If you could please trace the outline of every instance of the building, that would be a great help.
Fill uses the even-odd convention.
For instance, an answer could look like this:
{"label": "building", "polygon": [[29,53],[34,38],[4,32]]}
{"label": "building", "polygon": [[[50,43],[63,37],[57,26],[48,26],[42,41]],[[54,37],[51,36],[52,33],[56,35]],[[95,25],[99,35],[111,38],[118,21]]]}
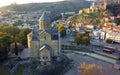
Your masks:
{"label": "building", "polygon": [[92,38],[98,40],[104,40],[106,37],[106,32],[102,30],[95,30],[94,29]]}
{"label": "building", "polygon": [[[79,14],[86,13],[91,13],[98,12],[98,8],[97,5],[96,6],[93,0],[92,6],[91,4],[90,8],[85,8],[81,10],[79,10]],[[102,5],[102,7],[103,7],[103,6]]]}
{"label": "building", "polygon": [[93,30],[95,26],[93,25],[88,25],[84,26],[88,29],[89,29]]}
{"label": "building", "polygon": [[28,42],[28,46],[29,50],[30,58],[37,59],[41,62],[41,64],[45,65],[49,65],[51,61],[52,57],[59,56],[60,52],[60,46],[59,39],[58,30],[56,28],[52,27],[51,28],[51,24],[49,16],[47,13],[48,12],[44,12],[40,18],[39,21],[39,30],[38,28],[34,28],[31,33],[30,32],[27,36]]}
{"label": "building", "polygon": [[82,14],[83,12],[83,10],[79,10],[79,14]]}
{"label": "building", "polygon": [[83,11],[85,13],[90,13],[90,9],[88,8],[84,8]]}
{"label": "building", "polygon": [[107,32],[106,35],[106,39],[109,39],[107,38],[111,39],[116,42],[120,43],[120,33],[118,32]]}
{"label": "building", "polygon": [[98,11],[96,6],[95,5],[94,1],[90,7],[90,10],[93,14],[93,12],[97,12]]}
{"label": "building", "polygon": [[107,2],[108,1],[104,0],[103,7],[104,10],[106,10],[107,4]]}
{"label": "building", "polygon": [[97,6],[98,9],[101,10],[106,10],[106,8],[108,4],[110,1],[106,0],[104,0],[100,1],[100,2]]}

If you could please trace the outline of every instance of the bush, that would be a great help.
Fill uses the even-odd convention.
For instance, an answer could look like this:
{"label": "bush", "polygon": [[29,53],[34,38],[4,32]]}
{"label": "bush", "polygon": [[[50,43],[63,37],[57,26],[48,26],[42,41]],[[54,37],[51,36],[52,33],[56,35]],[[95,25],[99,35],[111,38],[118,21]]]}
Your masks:
{"label": "bush", "polygon": [[82,62],[78,68],[78,71],[83,75],[105,75],[105,71],[103,67],[98,65],[92,64],[86,64],[84,61],[83,64]]}
{"label": "bush", "polygon": [[111,39],[106,39],[107,44],[108,43],[112,43],[113,40]]}

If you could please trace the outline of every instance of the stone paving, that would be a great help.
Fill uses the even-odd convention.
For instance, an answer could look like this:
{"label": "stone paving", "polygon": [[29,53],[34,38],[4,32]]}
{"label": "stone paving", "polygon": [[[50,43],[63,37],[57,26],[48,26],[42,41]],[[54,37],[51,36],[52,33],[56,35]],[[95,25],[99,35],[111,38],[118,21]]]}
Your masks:
{"label": "stone paving", "polygon": [[29,56],[29,51],[28,50],[30,49],[26,48],[18,55],[22,58],[28,58]]}

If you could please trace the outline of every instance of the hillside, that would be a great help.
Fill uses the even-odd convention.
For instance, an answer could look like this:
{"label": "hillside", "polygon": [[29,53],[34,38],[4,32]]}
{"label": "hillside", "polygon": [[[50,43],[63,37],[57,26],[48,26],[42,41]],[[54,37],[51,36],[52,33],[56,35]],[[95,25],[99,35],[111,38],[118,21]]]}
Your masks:
{"label": "hillside", "polygon": [[55,14],[58,14],[62,12],[73,11],[78,12],[81,8],[85,7],[89,7],[91,3],[92,2],[90,2],[83,0],[79,0],[71,1],[68,0],[59,2],[43,3],[32,3],[19,5],[17,4],[12,4],[8,6],[2,7],[1,6],[0,10],[8,10],[8,9],[20,12],[29,12],[38,11],[38,10],[42,12],[45,10],[50,11]]}
{"label": "hillside", "polygon": [[69,11],[77,11],[82,8],[84,7],[88,7],[90,4],[90,3],[84,0],[76,1],[78,0],[74,1],[66,1],[58,2],[44,3],[32,3],[19,5],[15,4],[11,4],[11,5],[0,8],[1,9],[5,9],[3,10],[10,9],[16,11],[28,11],[28,12],[40,10],[44,10],[57,11],[62,11],[60,12]]}

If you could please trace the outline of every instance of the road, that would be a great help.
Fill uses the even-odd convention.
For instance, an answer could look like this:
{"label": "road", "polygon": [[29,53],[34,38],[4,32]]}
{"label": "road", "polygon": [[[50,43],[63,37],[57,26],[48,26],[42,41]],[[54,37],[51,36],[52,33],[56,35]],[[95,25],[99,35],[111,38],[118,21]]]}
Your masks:
{"label": "road", "polygon": [[[90,50],[94,51],[98,51],[103,52],[104,48],[104,46],[113,47],[114,48],[116,46],[118,45],[112,44],[110,44],[103,42],[95,40],[91,40],[90,42],[91,44],[87,46],[83,45],[77,45],[69,42],[69,41],[73,41],[74,39],[74,37],[72,36],[68,37],[70,36],[65,36],[67,37],[61,38],[61,44],[64,45],[71,45],[76,47],[80,47],[81,48]],[[112,54],[112,55],[117,56],[119,55],[119,52],[116,51],[116,48],[115,50]],[[117,48],[120,49],[119,45]],[[97,45],[98,45],[98,46],[97,47]]]}
{"label": "road", "polygon": [[113,64],[108,63],[97,59],[86,56],[76,54],[72,53],[67,53],[66,55],[71,59],[74,61],[74,67],[65,74],[66,75],[81,75],[78,71],[78,67],[80,64],[80,63],[84,62],[88,64],[95,64],[101,66],[102,66],[105,71],[105,74],[103,75],[120,75],[120,71],[118,70],[116,70],[112,68],[113,66]]}

